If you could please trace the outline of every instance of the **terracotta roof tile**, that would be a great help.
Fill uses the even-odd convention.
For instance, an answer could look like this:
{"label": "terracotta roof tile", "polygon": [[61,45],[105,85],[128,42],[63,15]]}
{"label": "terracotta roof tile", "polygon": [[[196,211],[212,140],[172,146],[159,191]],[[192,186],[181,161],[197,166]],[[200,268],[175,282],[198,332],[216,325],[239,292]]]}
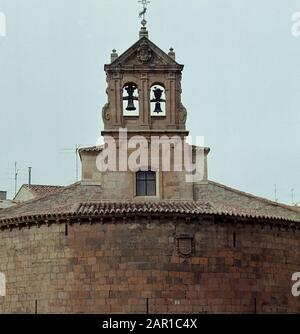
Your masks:
{"label": "terracotta roof tile", "polygon": [[[65,188],[63,186],[43,185],[33,185],[23,184],[20,188],[16,195],[15,195],[14,199],[17,203],[19,202],[18,199],[19,194],[25,189],[25,190],[30,192],[32,195],[34,199],[40,198],[46,196],[50,194],[55,193]],[[28,202],[28,199],[27,201],[24,202]]]}
{"label": "terracotta roof tile", "polygon": [[251,208],[239,208],[221,204],[196,201],[159,201],[155,202],[128,202],[120,203],[110,202],[88,203],[81,203],[77,209],[76,214],[84,216],[93,215],[129,214],[138,213],[160,213],[183,214],[189,214],[193,215],[204,214],[210,214],[232,216],[236,217],[281,220],[300,222],[300,215],[294,217],[290,216],[268,214]]}
{"label": "terracotta roof tile", "polygon": [[32,185],[24,184],[23,187],[29,190],[38,196],[42,196],[55,192],[64,188],[63,186],[44,185]]}
{"label": "terracotta roof tile", "polygon": [[79,153],[84,152],[95,152],[102,151],[104,146],[102,145],[98,146],[86,147],[83,147],[79,149]]}
{"label": "terracotta roof tile", "polygon": [[75,212],[79,215],[94,215],[117,214],[123,214],[146,213],[171,213],[194,214],[209,213],[213,213],[214,209],[209,203],[192,202],[178,201],[179,202],[171,201],[159,201],[157,202],[119,202],[121,203],[113,202],[85,203],[81,203],[78,208],[79,209]]}
{"label": "terracotta roof tile", "polygon": [[247,201],[244,204],[240,197],[244,194],[238,194],[238,201],[234,196],[232,200],[225,194],[230,200],[224,200],[224,198],[205,196],[200,200],[196,201],[158,201],[140,202],[136,201],[124,202],[108,201],[103,199],[102,194],[102,187],[95,185],[85,185],[81,183],[77,183],[68,187],[60,188],[59,192],[54,192],[39,198],[22,203],[0,211],[0,225],[13,223],[24,220],[33,221],[50,218],[57,219],[67,217],[87,217],[119,215],[150,214],[158,215],[167,214],[179,214],[202,215],[200,214],[231,216],[245,218],[256,218],[266,220],[278,220],[284,222],[291,222],[300,223],[300,215],[299,211],[288,208],[288,206],[277,206],[271,203],[267,203],[257,198],[253,205]]}

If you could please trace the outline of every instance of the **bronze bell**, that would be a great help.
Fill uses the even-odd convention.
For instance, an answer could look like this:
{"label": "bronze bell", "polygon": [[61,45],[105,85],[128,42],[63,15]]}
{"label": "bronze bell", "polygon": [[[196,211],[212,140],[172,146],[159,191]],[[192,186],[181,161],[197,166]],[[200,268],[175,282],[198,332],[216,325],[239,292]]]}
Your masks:
{"label": "bronze bell", "polygon": [[155,110],[152,112],[157,113],[158,113],[158,114],[163,112],[161,108],[161,106],[160,102],[156,102],[155,105]]}
{"label": "bronze bell", "polygon": [[127,111],[132,111],[136,110],[136,108],[134,104],[133,99],[128,99],[128,104],[126,108]]}
{"label": "bronze bell", "polygon": [[166,100],[162,99],[162,95],[164,91],[159,88],[155,87],[154,87],[153,91],[154,95],[155,98],[151,100],[151,102],[155,102],[155,110],[153,112],[158,114],[163,112],[161,108],[161,102],[166,102]]}
{"label": "bronze bell", "polygon": [[138,98],[134,96],[134,93],[137,88],[134,84],[129,84],[126,86],[125,87],[126,92],[127,90],[128,96],[124,97],[123,100],[127,100],[128,102],[128,104],[126,110],[128,111],[132,111],[136,110],[134,103],[135,100],[138,100]]}

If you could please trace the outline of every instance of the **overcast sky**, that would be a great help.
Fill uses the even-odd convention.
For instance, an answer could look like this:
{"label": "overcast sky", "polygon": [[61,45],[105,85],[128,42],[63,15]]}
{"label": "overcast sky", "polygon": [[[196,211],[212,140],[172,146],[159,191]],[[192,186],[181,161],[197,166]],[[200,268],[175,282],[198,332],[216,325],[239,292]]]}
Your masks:
{"label": "overcast sky", "polygon": [[[188,126],[193,136],[201,135],[205,136],[205,144],[211,148],[209,159],[209,175],[210,179],[274,200],[274,184],[277,184],[279,201],[291,203],[291,189],[295,189],[295,201],[300,202],[300,38],[291,36],[292,14],[300,10],[300,0],[190,0],[186,1],[162,0],[152,0],[148,13],[150,39],[166,52],[172,45],[176,52],[177,61],[186,65],[183,75],[183,101],[188,110]],[[5,14],[7,22],[7,36],[0,39],[0,190],[8,190],[11,197],[14,192],[14,161],[19,162],[19,185],[27,182],[27,166],[33,166],[33,183],[66,185],[75,182],[75,153],[67,152],[63,149],[75,149],[76,144],[92,146],[96,143],[102,129],[101,110],[106,101],[104,64],[109,62],[111,50],[115,47],[120,55],[138,39],[139,24],[138,13],[141,7],[136,0],[0,0],[0,12]]]}

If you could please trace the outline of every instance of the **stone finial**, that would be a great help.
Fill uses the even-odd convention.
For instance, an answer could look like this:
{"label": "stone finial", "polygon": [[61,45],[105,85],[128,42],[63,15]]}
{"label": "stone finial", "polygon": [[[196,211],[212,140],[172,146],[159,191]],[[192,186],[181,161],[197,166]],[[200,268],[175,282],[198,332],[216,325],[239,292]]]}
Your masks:
{"label": "stone finial", "polygon": [[111,55],[111,63],[115,61],[118,57],[118,55],[115,49],[113,49]]}
{"label": "stone finial", "polygon": [[171,57],[174,61],[176,57],[176,55],[173,48],[170,48],[169,53],[168,52],[169,57]]}
{"label": "stone finial", "polygon": [[146,27],[144,26],[142,27],[141,28],[139,34],[140,39],[144,37],[148,38],[149,37],[148,35],[148,31]]}

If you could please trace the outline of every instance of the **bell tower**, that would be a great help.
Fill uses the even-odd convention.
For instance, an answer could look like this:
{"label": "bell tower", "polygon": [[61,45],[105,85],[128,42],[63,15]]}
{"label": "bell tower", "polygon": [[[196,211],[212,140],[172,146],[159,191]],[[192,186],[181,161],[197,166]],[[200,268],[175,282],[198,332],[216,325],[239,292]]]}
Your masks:
{"label": "bell tower", "polygon": [[[186,128],[187,112],[181,100],[182,90],[181,85],[183,65],[177,63],[173,47],[166,53],[151,41],[146,26],[145,14],[147,10],[147,0],[141,0],[144,10],[139,14],[143,18],[138,41],[122,54],[118,55],[115,49],[111,52],[111,63],[104,66],[107,84],[107,101],[102,110],[102,116],[104,128],[101,133],[104,139],[104,145],[81,149],[80,154],[82,165],[82,182],[93,185],[100,185],[99,190],[103,199],[120,201],[179,200],[194,200],[194,182],[207,181],[206,159],[209,149],[190,145],[185,141],[189,133]],[[197,174],[202,175],[195,181]],[[203,159],[198,159],[202,152]],[[188,169],[192,164],[193,170]]]}
{"label": "bell tower", "polygon": [[176,62],[174,50],[171,48],[169,52],[165,53],[148,38],[148,32],[145,26],[145,20],[143,20],[139,36],[139,40],[124,53],[120,56],[113,50],[110,64],[105,65],[105,69],[107,80],[107,94],[108,100],[103,109],[102,116],[104,124],[104,130],[101,135],[114,135],[121,128],[126,128],[130,134],[139,133],[145,135],[148,133],[152,135],[164,132],[164,134],[187,136],[186,125],[187,114],[186,110],[181,101],[181,81],[183,66]]}

